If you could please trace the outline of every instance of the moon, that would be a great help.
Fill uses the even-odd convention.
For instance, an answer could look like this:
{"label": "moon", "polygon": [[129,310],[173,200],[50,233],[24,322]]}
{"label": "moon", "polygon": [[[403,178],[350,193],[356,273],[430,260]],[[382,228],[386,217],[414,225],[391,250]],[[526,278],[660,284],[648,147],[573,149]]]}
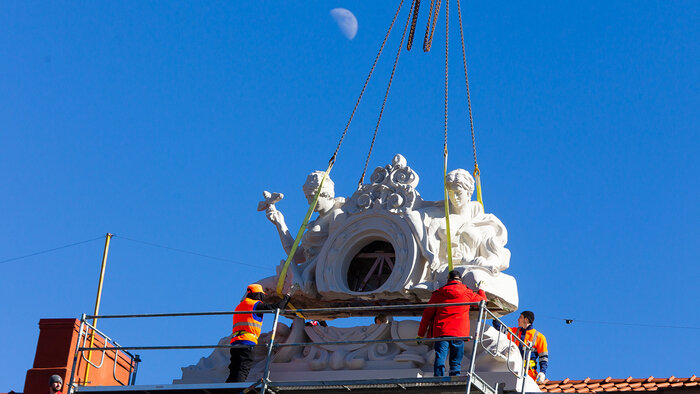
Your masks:
{"label": "moon", "polygon": [[342,8],[335,8],[330,11],[330,14],[335,21],[337,25],[342,33],[347,39],[352,40],[356,36],[358,28],[358,23],[356,18],[352,12],[346,9]]}

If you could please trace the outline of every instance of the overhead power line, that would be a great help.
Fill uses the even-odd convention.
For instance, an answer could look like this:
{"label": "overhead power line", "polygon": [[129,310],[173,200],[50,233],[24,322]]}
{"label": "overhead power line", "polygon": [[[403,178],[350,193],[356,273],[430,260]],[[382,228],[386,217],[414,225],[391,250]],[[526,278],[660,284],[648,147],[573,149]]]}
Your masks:
{"label": "overhead power line", "polygon": [[683,329],[700,330],[700,327],[688,326],[670,325],[656,324],[634,323],[604,321],[587,320],[568,318],[557,318],[553,317],[543,316],[543,318],[553,320],[560,320],[565,322],[565,324],[581,323],[596,324],[615,325],[624,326],[639,327],[660,328]]}
{"label": "overhead power line", "polygon": [[70,247],[102,239],[105,237],[101,236],[99,237],[93,238],[86,240],[65,245],[45,250],[25,255],[7,259],[0,261],[0,264],[19,260],[39,255],[51,252]]}
{"label": "overhead power line", "polygon": [[214,260],[229,262],[231,263],[248,266],[256,268],[270,268],[262,266],[246,263],[241,262],[229,259],[205,254],[193,251],[172,247],[165,245],[158,244],[151,242],[139,240],[127,237],[120,235],[114,235],[115,238],[119,238],[133,242],[155,247],[169,250],[198,256]]}

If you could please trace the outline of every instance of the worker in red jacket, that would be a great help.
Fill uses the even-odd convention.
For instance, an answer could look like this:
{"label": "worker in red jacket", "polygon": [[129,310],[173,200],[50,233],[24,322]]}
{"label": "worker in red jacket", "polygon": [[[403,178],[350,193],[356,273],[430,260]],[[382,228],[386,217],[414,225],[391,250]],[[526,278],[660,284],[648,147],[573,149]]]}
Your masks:
{"label": "worker in red jacket", "polygon": [[[428,307],[424,310],[418,332],[418,337],[422,338],[427,336],[432,338],[447,337],[465,337],[470,335],[469,305],[454,306]],[[429,300],[429,304],[456,303],[477,302],[486,299],[484,291],[480,289],[475,293],[462,283],[460,271],[453,270],[449,272],[447,284],[435,291]],[[445,376],[445,361],[449,348],[450,376],[458,376],[461,371],[461,362],[464,352],[464,340],[451,340],[441,341],[434,341],[435,356],[434,369],[434,376]]]}

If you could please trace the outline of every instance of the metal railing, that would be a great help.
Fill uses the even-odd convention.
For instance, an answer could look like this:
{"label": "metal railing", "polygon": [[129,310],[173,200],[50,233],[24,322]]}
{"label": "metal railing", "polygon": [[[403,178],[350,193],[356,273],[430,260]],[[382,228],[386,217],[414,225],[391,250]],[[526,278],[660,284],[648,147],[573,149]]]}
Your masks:
{"label": "metal railing", "polygon": [[[483,320],[491,319],[495,322],[498,322],[498,334],[494,348],[497,350],[494,353],[481,343],[482,348],[489,354],[495,357],[499,356],[498,351],[501,338],[505,336],[507,341],[506,364],[508,369],[514,376],[522,378],[520,392],[524,394],[527,371],[527,362],[530,358],[533,350],[534,344],[527,343],[517,336],[508,331],[507,325],[486,308],[483,308],[487,316]],[[515,343],[518,350],[515,354],[520,354],[522,358],[522,362],[518,371],[513,370],[510,365],[512,351],[513,347],[510,343]],[[485,323],[481,328],[481,336],[483,336],[485,329]],[[524,349],[521,354],[520,349]]]}
{"label": "metal railing", "polygon": [[[491,319],[499,322],[503,328],[507,326],[491,312],[483,301],[476,303],[454,303],[375,306],[301,309],[285,310],[286,314],[335,311],[336,312],[358,312],[375,311],[386,314],[394,310],[420,309],[451,306],[463,306],[478,307],[478,313],[474,336],[400,339],[336,341],[324,342],[276,343],[277,325],[282,309],[255,311],[260,314],[275,314],[269,343],[253,346],[266,348],[265,365],[263,375],[250,388],[260,387],[260,392],[264,394],[274,382],[270,380],[270,366],[275,348],[329,345],[370,344],[385,343],[414,343],[418,341],[426,343],[449,340],[473,340],[469,368],[466,374],[466,394],[470,394],[473,385],[483,392],[495,394],[499,386],[491,387],[475,373],[475,362],[479,345],[492,356],[501,357],[498,351],[498,344],[503,334],[509,342],[506,362],[509,371],[517,378],[522,379],[520,392],[524,394],[526,373],[524,362],[519,371],[515,371],[510,367],[511,355],[511,341],[521,345],[526,355],[525,359],[529,359],[532,347],[515,336],[506,334],[499,330],[494,353],[482,341],[486,328],[486,320]],[[134,385],[140,355],[133,355],[128,351],[141,350],[206,349],[227,348],[249,348],[249,345],[179,345],[157,346],[121,346],[86,321],[89,319],[179,317],[249,314],[249,311],[223,311],[221,312],[202,312],[110,315],[94,316],[82,314],[79,338],[75,350],[73,366],[70,376],[69,394],[74,394],[74,389],[77,385],[74,379],[77,372],[79,354],[94,368],[101,368],[105,352],[110,351],[116,352],[113,375],[116,382],[126,385],[115,377],[119,350],[129,357],[130,363],[128,385]],[[93,347],[85,346],[89,330],[105,338],[105,347]],[[435,377],[424,377],[407,379],[389,379],[398,383],[402,382],[447,382],[451,378]],[[89,351],[103,351],[100,364],[95,364],[86,359],[83,353]],[[368,382],[359,380],[355,382],[360,384]],[[112,345],[107,347],[108,342]]]}
{"label": "metal railing", "polygon": [[[134,355],[127,351],[127,349],[88,322],[87,319],[93,317],[82,314],[78,338],[76,342],[76,350],[74,353],[73,365],[71,369],[69,389],[70,387],[71,391],[75,384],[75,377],[79,364],[79,357],[89,365],[96,369],[101,369],[107,352],[114,352],[114,360],[112,372],[112,376],[115,381],[122,385],[134,384],[138,367],[138,363],[141,361],[139,355]],[[121,358],[129,363],[128,378],[126,384],[118,378],[116,369],[120,359],[119,351],[125,354]],[[86,346],[89,337],[94,337],[98,335],[104,342],[104,347],[96,347]],[[90,358],[85,356],[85,351],[94,351],[92,350],[101,351],[101,356],[99,364],[93,363]]]}

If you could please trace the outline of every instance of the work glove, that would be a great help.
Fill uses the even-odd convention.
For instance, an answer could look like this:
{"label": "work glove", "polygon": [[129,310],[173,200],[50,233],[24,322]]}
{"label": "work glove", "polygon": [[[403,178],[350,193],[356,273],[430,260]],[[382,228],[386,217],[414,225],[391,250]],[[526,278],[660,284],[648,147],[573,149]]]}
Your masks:
{"label": "work glove", "polygon": [[423,337],[419,336],[416,337],[416,342],[418,345],[422,345],[424,343],[420,340],[423,339]]}
{"label": "work glove", "polygon": [[545,378],[545,373],[541,372],[537,374],[536,381],[538,383],[542,383],[544,382],[546,377]]}
{"label": "work glove", "polygon": [[297,283],[295,283],[291,285],[289,291],[286,293],[291,296],[292,295],[301,289],[300,285]]}

